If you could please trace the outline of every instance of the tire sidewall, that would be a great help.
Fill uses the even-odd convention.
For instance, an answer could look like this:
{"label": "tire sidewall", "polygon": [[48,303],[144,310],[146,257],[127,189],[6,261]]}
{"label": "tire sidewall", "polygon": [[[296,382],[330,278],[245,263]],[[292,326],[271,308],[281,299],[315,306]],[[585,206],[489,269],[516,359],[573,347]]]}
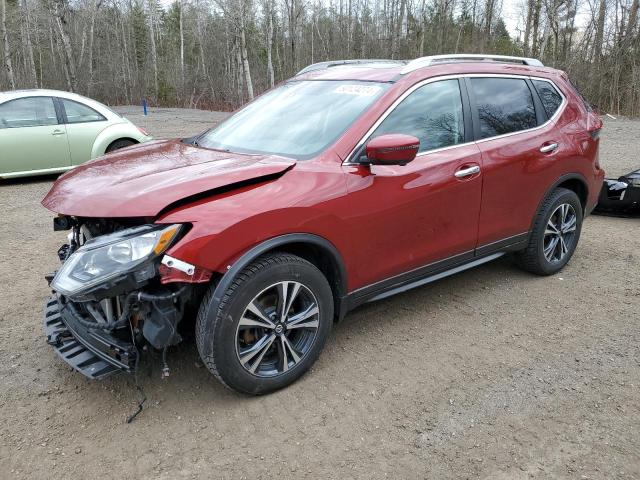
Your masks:
{"label": "tire sidewall", "polygon": [[[571,190],[563,190],[558,192],[556,199],[548,205],[543,217],[544,221],[538,225],[538,231],[533,233],[538,236],[538,243],[537,254],[539,258],[539,263],[544,273],[549,274],[555,273],[562,269],[571,259],[576,249],[580,239],[583,216],[583,211],[581,203],[577,195]],[[549,262],[544,255],[544,233],[548,222],[555,211],[560,205],[566,203],[572,206],[576,214],[576,228],[571,248],[564,258],[558,262]]]}
{"label": "tire sidewall", "polygon": [[105,152],[105,154],[111,153],[121,149],[124,148],[135,145],[135,142],[125,139],[120,139],[111,143],[107,148]]}
{"label": "tire sidewall", "polygon": [[[211,352],[216,358],[218,373],[226,384],[234,389],[250,394],[261,394],[270,392],[291,384],[309,369],[321,352],[328,336],[333,322],[333,299],[331,290],[323,274],[311,264],[301,259],[298,263],[277,263],[261,269],[256,274],[251,276],[224,301],[220,305],[217,312],[212,334],[208,336]],[[319,309],[319,324],[313,344],[301,361],[288,371],[277,376],[269,378],[258,377],[245,370],[238,359],[236,349],[236,334],[239,321],[247,306],[260,292],[280,281],[295,281],[301,283],[311,291],[317,300]]]}

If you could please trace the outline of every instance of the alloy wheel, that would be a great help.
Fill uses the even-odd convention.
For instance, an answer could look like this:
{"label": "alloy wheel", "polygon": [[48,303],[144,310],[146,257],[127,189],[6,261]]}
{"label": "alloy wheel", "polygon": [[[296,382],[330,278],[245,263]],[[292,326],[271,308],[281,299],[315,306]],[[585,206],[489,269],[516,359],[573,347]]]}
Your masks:
{"label": "alloy wheel", "polygon": [[293,281],[283,281],[274,284],[263,290],[250,301],[239,321],[236,333],[236,351],[238,359],[245,370],[258,377],[273,377],[285,373],[299,364],[311,349],[315,340],[319,325],[320,313],[317,300],[311,290],[301,283]]}
{"label": "alloy wheel", "polygon": [[574,246],[577,220],[577,216],[574,208],[571,204],[563,203],[555,209],[549,219],[544,233],[543,252],[545,257],[548,262],[553,263],[561,262],[569,253]]}

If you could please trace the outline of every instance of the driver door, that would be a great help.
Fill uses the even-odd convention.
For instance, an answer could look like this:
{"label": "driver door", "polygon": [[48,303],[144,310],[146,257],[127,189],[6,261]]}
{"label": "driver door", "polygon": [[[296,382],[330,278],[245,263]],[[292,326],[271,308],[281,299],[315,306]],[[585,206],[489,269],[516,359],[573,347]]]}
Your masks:
{"label": "driver door", "polygon": [[10,100],[0,105],[0,149],[3,153],[0,157],[0,173],[8,174],[13,173],[54,169],[62,169],[71,165],[65,125],[59,124],[53,98],[44,97],[28,97]]}
{"label": "driver door", "polygon": [[[356,288],[378,282],[411,270],[420,269],[417,273],[441,270],[472,258],[477,239],[482,187],[480,150],[472,140],[471,120],[467,102],[463,102],[463,91],[458,79],[448,79],[428,83],[417,88],[402,100],[381,122],[367,140],[380,135],[395,133],[415,136],[421,141],[417,157],[405,166],[361,165],[348,167],[348,186],[353,207],[352,238],[361,268]],[[358,155],[363,155],[365,140]]]}

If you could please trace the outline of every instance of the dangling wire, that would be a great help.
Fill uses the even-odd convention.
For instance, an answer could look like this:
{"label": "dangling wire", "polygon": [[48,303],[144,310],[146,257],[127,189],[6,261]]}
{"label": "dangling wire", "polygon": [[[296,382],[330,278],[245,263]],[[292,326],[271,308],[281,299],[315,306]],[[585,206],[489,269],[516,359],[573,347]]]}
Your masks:
{"label": "dangling wire", "polygon": [[134,368],[134,379],[135,387],[139,396],[138,405],[137,410],[131,415],[127,418],[126,423],[129,424],[142,412],[145,401],[146,402],[147,398],[141,383],[139,381],[139,364],[141,355],[136,342],[135,337],[131,323],[129,322],[130,329],[132,337],[133,344],[136,351],[136,358]]}

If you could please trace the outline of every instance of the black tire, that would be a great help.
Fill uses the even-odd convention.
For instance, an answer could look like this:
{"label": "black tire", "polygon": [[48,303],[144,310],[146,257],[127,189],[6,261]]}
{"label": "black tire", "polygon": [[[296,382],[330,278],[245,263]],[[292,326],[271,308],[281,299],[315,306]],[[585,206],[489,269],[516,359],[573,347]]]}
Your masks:
{"label": "black tire", "polygon": [[[557,188],[544,200],[537,213],[534,222],[528,245],[524,250],[516,253],[516,263],[525,270],[538,275],[552,275],[561,270],[571,258],[577,246],[580,236],[583,217],[583,212],[581,202],[575,192],[564,188]],[[552,227],[562,224],[561,218],[566,210],[568,219],[573,211],[575,219],[575,229],[571,232],[567,226],[567,233],[555,234]],[[554,238],[558,238],[555,248],[553,242]],[[565,225],[569,225],[573,222],[568,221]]]}
{"label": "black tire", "polygon": [[111,143],[107,148],[105,152],[106,153],[110,153],[119,149],[134,145],[137,142],[127,139],[120,139]]}
{"label": "black tire", "polygon": [[[202,301],[196,321],[196,343],[203,362],[216,378],[226,386],[242,393],[254,395],[266,394],[289,385],[305,373],[317,359],[329,335],[333,321],[333,296],[326,278],[313,264],[299,257],[285,253],[273,253],[259,258],[244,269],[235,279],[224,295],[216,311],[212,301],[215,285],[211,286]],[[281,302],[277,300],[274,309],[270,310],[261,303],[263,298],[279,298],[279,285],[301,286],[290,296],[294,301],[289,310],[293,311],[306,306],[307,310],[297,314],[299,318],[313,308],[303,302],[316,300],[318,311],[309,323],[316,323],[317,327],[303,328],[292,326],[290,331],[283,320],[285,332],[277,334],[276,329],[246,326],[247,317],[262,322],[258,316],[248,315],[250,304],[259,303],[261,312],[278,323]],[[278,335],[271,346],[265,349],[266,354],[258,355],[243,365],[241,358],[246,358],[246,352],[258,345],[263,339]],[[252,346],[242,349],[243,342],[258,338]],[[259,365],[254,373],[249,372],[251,365],[257,361]],[[298,345],[303,345],[306,350],[296,361],[295,356],[304,350]],[[244,325],[239,325],[242,316]],[[245,338],[248,330],[250,339]],[[282,340],[283,335],[290,339]],[[292,344],[296,349],[290,351]],[[270,360],[275,355],[275,362]],[[288,360],[293,362],[291,367]]]}

